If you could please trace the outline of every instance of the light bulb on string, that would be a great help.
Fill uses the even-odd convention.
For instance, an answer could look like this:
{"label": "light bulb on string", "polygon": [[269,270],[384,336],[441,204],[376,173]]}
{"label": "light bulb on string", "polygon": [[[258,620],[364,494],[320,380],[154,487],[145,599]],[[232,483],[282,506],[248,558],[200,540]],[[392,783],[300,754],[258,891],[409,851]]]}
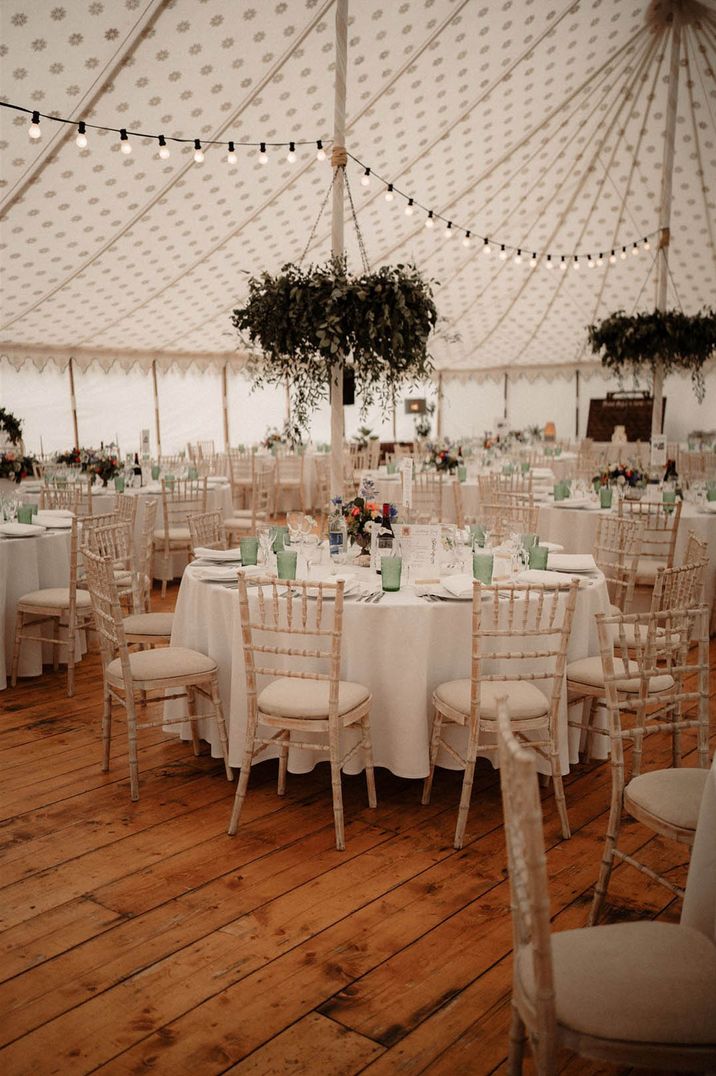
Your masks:
{"label": "light bulb on string", "polygon": [[453,233],[452,226],[452,222],[448,220],[444,233],[444,238],[448,240],[452,238]]}
{"label": "light bulb on string", "polygon": [[643,241],[643,248],[646,252],[650,250],[650,244],[649,239],[645,237]]}
{"label": "light bulb on string", "polygon": [[604,257],[602,253],[599,253],[596,263],[597,267],[602,267],[604,263]]}
{"label": "light bulb on string", "polygon": [[614,250],[612,250],[609,256],[608,260],[610,265],[614,265],[616,262],[616,255]]}
{"label": "light bulb on string", "polygon": [[28,130],[28,135],[31,140],[36,141],[42,138],[42,132],[40,126],[40,115],[38,111],[32,111],[31,123]]}
{"label": "light bulb on string", "polygon": [[269,159],[266,149],[266,143],[261,141],[259,149],[259,160],[261,164],[267,164]]}
{"label": "light bulb on string", "polygon": [[120,129],[120,151],[125,155],[130,155],[132,152],[132,145],[128,138],[128,135],[126,129]]}
{"label": "light bulb on string", "polygon": [[561,271],[565,271],[567,267],[567,265],[564,254],[562,255],[559,263]]}
{"label": "light bulb on string", "polygon": [[388,186],[384,196],[386,202],[391,202],[394,200],[394,196],[393,192],[394,188],[391,182]]}
{"label": "light bulb on string", "polygon": [[425,224],[426,229],[433,229],[434,225],[433,211],[429,209]]}
{"label": "light bulb on string", "polygon": [[204,153],[199,139],[194,139],[194,151],[193,158],[196,163],[202,163],[204,160]]}
{"label": "light bulb on string", "polygon": [[635,242],[633,243],[632,252],[632,256],[638,256],[639,252],[638,244]]}
{"label": "light bulb on string", "polygon": [[413,198],[409,198],[408,202],[405,207],[404,212],[405,216],[412,216],[414,212],[414,202]]}
{"label": "light bulb on string", "polygon": [[552,258],[551,254],[547,254],[545,262],[545,268],[549,270],[553,268]]}
{"label": "light bulb on string", "polygon": [[515,264],[521,264],[522,260],[522,253],[520,249],[518,249],[515,255],[513,260]]}
{"label": "light bulb on string", "polygon": [[589,253],[587,262],[588,268],[593,268],[595,264],[594,260],[591,255]]}
{"label": "light bulb on string", "polygon": [[573,266],[574,270],[579,271],[580,267],[577,254],[576,256],[575,254],[573,262]]}
{"label": "light bulb on string", "polygon": [[489,256],[491,253],[491,248],[489,242],[489,240],[486,236],[483,241],[483,254]]}
{"label": "light bulb on string", "polygon": [[234,165],[237,163],[238,159],[237,155],[235,151],[235,145],[233,141],[229,141],[228,147],[227,156],[226,160],[229,165]]}
{"label": "light bulb on string", "polygon": [[326,160],[326,153],[321,140],[319,139],[317,142],[317,148],[316,157],[317,161],[321,162]]}
{"label": "light bulb on string", "polygon": [[470,231],[466,231],[465,235],[463,238],[462,243],[463,247],[468,248],[471,246],[471,235]]}
{"label": "light bulb on string", "polygon": [[621,260],[625,260],[627,256],[626,246],[623,246],[621,251],[620,254],[620,258]]}
{"label": "light bulb on string", "polygon": [[86,134],[85,121],[80,121],[78,127],[78,132],[75,141],[78,148],[83,149],[87,147],[88,141]]}
{"label": "light bulb on string", "polygon": [[529,263],[529,267],[532,269],[537,266],[537,257],[536,252],[533,252],[530,259]]}
{"label": "light bulb on string", "polygon": [[370,184],[370,178],[371,170],[370,168],[366,168],[362,177],[361,178],[361,185],[367,188]]}
{"label": "light bulb on string", "polygon": [[501,244],[499,255],[499,257],[502,261],[506,261],[507,255],[506,249],[504,244]]}
{"label": "light bulb on string", "polygon": [[158,151],[160,159],[167,160],[170,156],[170,150],[166,143],[164,135],[158,136],[159,151]]}
{"label": "light bulb on string", "polygon": [[288,163],[294,163],[296,159],[295,144],[294,142],[289,142],[289,149],[287,154],[286,159]]}

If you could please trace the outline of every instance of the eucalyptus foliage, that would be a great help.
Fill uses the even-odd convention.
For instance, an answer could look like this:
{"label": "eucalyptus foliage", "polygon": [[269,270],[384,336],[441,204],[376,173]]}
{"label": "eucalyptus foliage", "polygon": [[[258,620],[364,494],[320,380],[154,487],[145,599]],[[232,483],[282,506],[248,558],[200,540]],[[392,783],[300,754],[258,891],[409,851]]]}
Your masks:
{"label": "eucalyptus foliage", "polygon": [[294,419],[305,428],[312,410],[328,395],[332,365],[352,365],[363,410],[376,401],[385,408],[391,404],[398,390],[428,378],[433,368],[427,345],[438,318],[430,284],[414,266],[396,265],[354,275],[348,272],[344,258],[334,258],[324,265],[304,267],[287,263],[277,275],[266,272],[250,279],[247,303],[233,311],[232,322],[242,339],[262,351],[249,361],[249,371],[256,386],[286,383],[291,393]]}
{"label": "eucalyptus foliage", "polygon": [[706,361],[716,353],[716,312],[708,310],[691,316],[678,311],[657,311],[628,316],[622,311],[615,312],[597,324],[588,327],[588,340],[593,353],[602,355],[602,365],[613,371],[621,378],[627,372],[637,377],[647,368],[653,372],[658,360],[663,363],[664,374],[690,371],[695,394],[701,402],[705,393],[703,367]]}

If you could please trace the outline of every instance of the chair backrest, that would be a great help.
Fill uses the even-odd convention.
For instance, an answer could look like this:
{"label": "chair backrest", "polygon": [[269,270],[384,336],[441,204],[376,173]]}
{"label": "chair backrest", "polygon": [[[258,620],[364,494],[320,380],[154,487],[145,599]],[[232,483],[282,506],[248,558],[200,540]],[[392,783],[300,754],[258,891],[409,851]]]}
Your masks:
{"label": "chair backrest", "polygon": [[232,484],[239,483],[245,485],[250,484],[253,480],[255,469],[255,463],[256,457],[252,455],[241,454],[235,449],[231,449],[228,457],[229,465],[229,476]]}
{"label": "chair backrest", "polygon": [[705,574],[708,563],[707,559],[673,568],[664,568],[657,571],[654,588],[652,594],[651,611],[656,612],[672,609],[691,608],[700,604],[703,599],[703,587]]}
{"label": "chair backrest", "polygon": [[132,680],[128,649],[123,624],[123,616],[111,556],[103,556],[86,548],[82,553],[86,580],[92,606],[94,626],[99,638],[102,657],[103,671],[117,655],[121,662],[127,694],[132,692]]}
{"label": "chair backrest", "polygon": [[228,549],[227,533],[223,523],[223,517],[220,510],[214,510],[195,514],[187,516],[191,539],[192,548],[200,547],[218,549]]}
{"label": "chair backrest", "polygon": [[524,501],[511,495],[504,494],[497,499],[490,501],[480,501],[479,512],[479,521],[490,533],[494,542],[501,542],[511,534],[537,533],[538,525],[539,508],[531,501]]}
{"label": "chair backrest", "polygon": [[133,572],[134,568],[132,552],[132,536],[131,525],[127,522],[114,519],[110,522],[104,521],[95,524],[93,516],[93,523],[90,527],[85,524],[82,531],[83,543],[83,550],[88,549],[104,558],[110,557],[114,569]]}
{"label": "chair backrest", "polygon": [[[574,580],[554,587],[537,584],[497,584],[485,585],[476,580],[473,586],[471,675],[471,714],[479,729],[480,720],[480,684],[510,680],[528,681],[541,686],[549,704],[549,723],[556,736],[559,705],[566,665],[566,654],[577,598],[578,582]],[[495,660],[499,660],[499,672],[492,672]]]}
{"label": "chair backrest", "polygon": [[379,466],[380,456],[380,441],[376,438],[368,442],[368,469],[375,469]]}
{"label": "chair backrest", "polygon": [[158,507],[158,501],[156,497],[146,497],[144,501],[144,508],[141,532],[135,544],[135,581],[134,607],[136,612],[142,612],[149,611],[151,602],[152,576],[152,559]]}
{"label": "chair backrest", "polygon": [[323,513],[328,513],[330,498],[330,457],[327,455],[321,455],[316,457],[314,462],[316,478],[317,492],[317,500]]}
{"label": "chair backrest", "polygon": [[443,475],[436,473],[419,473],[413,477],[412,494],[412,505],[410,512],[411,521],[417,523],[443,522],[443,494],[444,480]]}
{"label": "chair backrest", "polygon": [[177,480],[171,489],[167,488],[166,481],[162,479],[162,491],[163,525],[166,540],[169,541],[169,532],[171,528],[186,527],[186,518],[189,514],[206,513],[207,495],[207,482],[205,478],[197,480]]}
{"label": "chair backrest", "polygon": [[544,844],[543,823],[535,753],[519,743],[512,730],[507,703],[504,699],[498,702],[497,738],[510,890],[513,934],[513,999],[535,1013],[533,1046],[537,1072],[548,1073],[556,1072],[556,1009],[550,933],[550,907]]}
{"label": "chair backrest", "polygon": [[709,560],[708,547],[707,543],[700,538],[695,532],[690,530],[688,535],[682,563],[687,565]]}
{"label": "chair backrest", "polygon": [[294,484],[303,481],[304,463],[304,455],[288,454],[287,455],[276,455],[276,483],[279,485],[289,482]]}
{"label": "chair backrest", "polygon": [[[607,616],[597,613],[596,620],[604,680],[611,746],[610,757],[617,772],[616,779],[620,788],[625,782],[623,744],[630,739],[640,746],[643,738],[653,732],[666,731],[675,735],[687,729],[696,729],[699,766],[708,766],[709,700],[708,606],[697,606],[689,608],[671,608],[655,612]],[[634,663],[633,688],[627,692],[619,689],[630,657]],[[699,642],[696,660],[688,661],[689,645],[693,637]],[[665,693],[660,699],[655,689],[662,686]],[[626,625],[633,626],[627,635]],[[630,723],[623,721],[628,715]]]}
{"label": "chair backrest", "polygon": [[52,510],[63,509],[79,514],[79,509],[81,490],[79,486],[63,488],[44,487],[40,492],[39,499],[39,510]]}
{"label": "chair backrest", "polygon": [[628,612],[631,608],[641,547],[641,522],[635,518],[611,514],[598,517],[593,552],[595,562],[604,575],[607,583],[610,601],[624,612]]}
{"label": "chair backrest", "polygon": [[196,457],[200,460],[206,460],[215,456],[215,445],[213,440],[197,441],[195,447]]}
{"label": "chair backrest", "polygon": [[640,560],[647,559],[665,561],[665,566],[672,567],[682,507],[682,502],[678,501],[675,505],[665,506],[660,503],[622,498],[619,507],[619,514],[631,518],[636,518],[641,522],[642,528]]}
{"label": "chair backrest", "polygon": [[248,585],[244,574],[239,574],[238,592],[245,666],[249,719],[255,719],[257,711],[257,677],[264,676],[271,678],[288,677],[329,683],[329,721],[337,722],[341,655],[344,583],[292,582],[287,590],[286,584],[269,577],[255,579],[252,593],[255,597],[250,606]]}
{"label": "chair backrest", "polygon": [[137,510],[138,498],[130,494],[122,493],[117,493],[115,497],[115,513],[118,519],[129,523],[133,527],[135,523]]}
{"label": "chair backrest", "polygon": [[273,467],[269,466],[257,467],[251,492],[252,525],[255,529],[257,520],[266,520],[274,514],[275,474]]}
{"label": "chair backrest", "polygon": [[465,518],[461,483],[457,479],[453,479],[451,483],[454,503],[456,524],[459,529],[463,528],[466,522]]}

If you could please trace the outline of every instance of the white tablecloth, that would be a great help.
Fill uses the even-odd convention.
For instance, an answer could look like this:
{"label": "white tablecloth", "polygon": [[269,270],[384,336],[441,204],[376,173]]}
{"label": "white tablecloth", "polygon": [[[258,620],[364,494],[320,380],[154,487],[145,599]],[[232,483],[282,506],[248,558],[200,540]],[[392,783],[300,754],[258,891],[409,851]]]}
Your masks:
{"label": "white tablecloth", "polygon": [[[428,603],[417,597],[413,588],[406,588],[374,605],[345,600],[342,677],[368,685],[374,696],[371,714],[375,763],[404,778],[422,778],[428,773],[431,696],[438,683],[469,676],[471,602]],[[240,766],[246,721],[244,670],[237,591],[197,580],[191,565],[184,574],[176,606],[172,644],[194,648],[213,657],[218,662],[220,689],[229,729],[229,754],[231,765]],[[609,609],[605,580],[601,577],[580,590],[567,660],[598,654],[594,614]],[[563,773],[577,760],[578,742],[567,730],[565,702],[561,717],[560,753]],[[318,761],[314,754],[293,749],[288,757],[291,772],[306,772]],[[214,756],[221,754],[212,723],[206,721],[201,732],[211,743]],[[465,750],[465,729],[450,730],[456,746]],[[456,763],[449,756],[439,758],[439,764],[453,768]],[[188,727],[183,727],[182,736],[190,736]],[[359,769],[362,761],[356,757],[355,768]]]}
{"label": "white tablecloth", "polygon": [[[3,615],[0,624],[0,690],[7,688],[11,666],[17,602],[24,595],[40,588],[68,586],[69,577],[70,531],[46,531],[40,536],[18,539],[0,538],[0,599]],[[37,676],[42,674],[43,644],[31,641],[23,643],[20,657],[19,676]],[[51,648],[46,646],[45,659],[50,660]]]}
{"label": "white tablecloth", "polygon": [[716,943],[716,759],[714,759],[706,784],[699,815],[694,845],[692,850],[687,883],[681,918],[681,924],[700,931]]}

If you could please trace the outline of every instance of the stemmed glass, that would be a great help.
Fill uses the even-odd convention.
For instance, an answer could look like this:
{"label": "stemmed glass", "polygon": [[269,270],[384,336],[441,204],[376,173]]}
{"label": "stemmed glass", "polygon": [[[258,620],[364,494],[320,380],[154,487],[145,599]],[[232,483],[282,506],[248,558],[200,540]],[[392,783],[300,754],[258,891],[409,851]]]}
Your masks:
{"label": "stemmed glass", "polygon": [[268,524],[259,524],[257,527],[257,534],[261,555],[262,562],[267,568],[272,565],[273,549],[273,545],[278,532],[276,526]]}
{"label": "stemmed glass", "polygon": [[302,535],[304,527],[304,522],[306,518],[303,512],[297,511],[288,511],[286,519],[289,535],[289,539],[291,546],[300,545]]}

